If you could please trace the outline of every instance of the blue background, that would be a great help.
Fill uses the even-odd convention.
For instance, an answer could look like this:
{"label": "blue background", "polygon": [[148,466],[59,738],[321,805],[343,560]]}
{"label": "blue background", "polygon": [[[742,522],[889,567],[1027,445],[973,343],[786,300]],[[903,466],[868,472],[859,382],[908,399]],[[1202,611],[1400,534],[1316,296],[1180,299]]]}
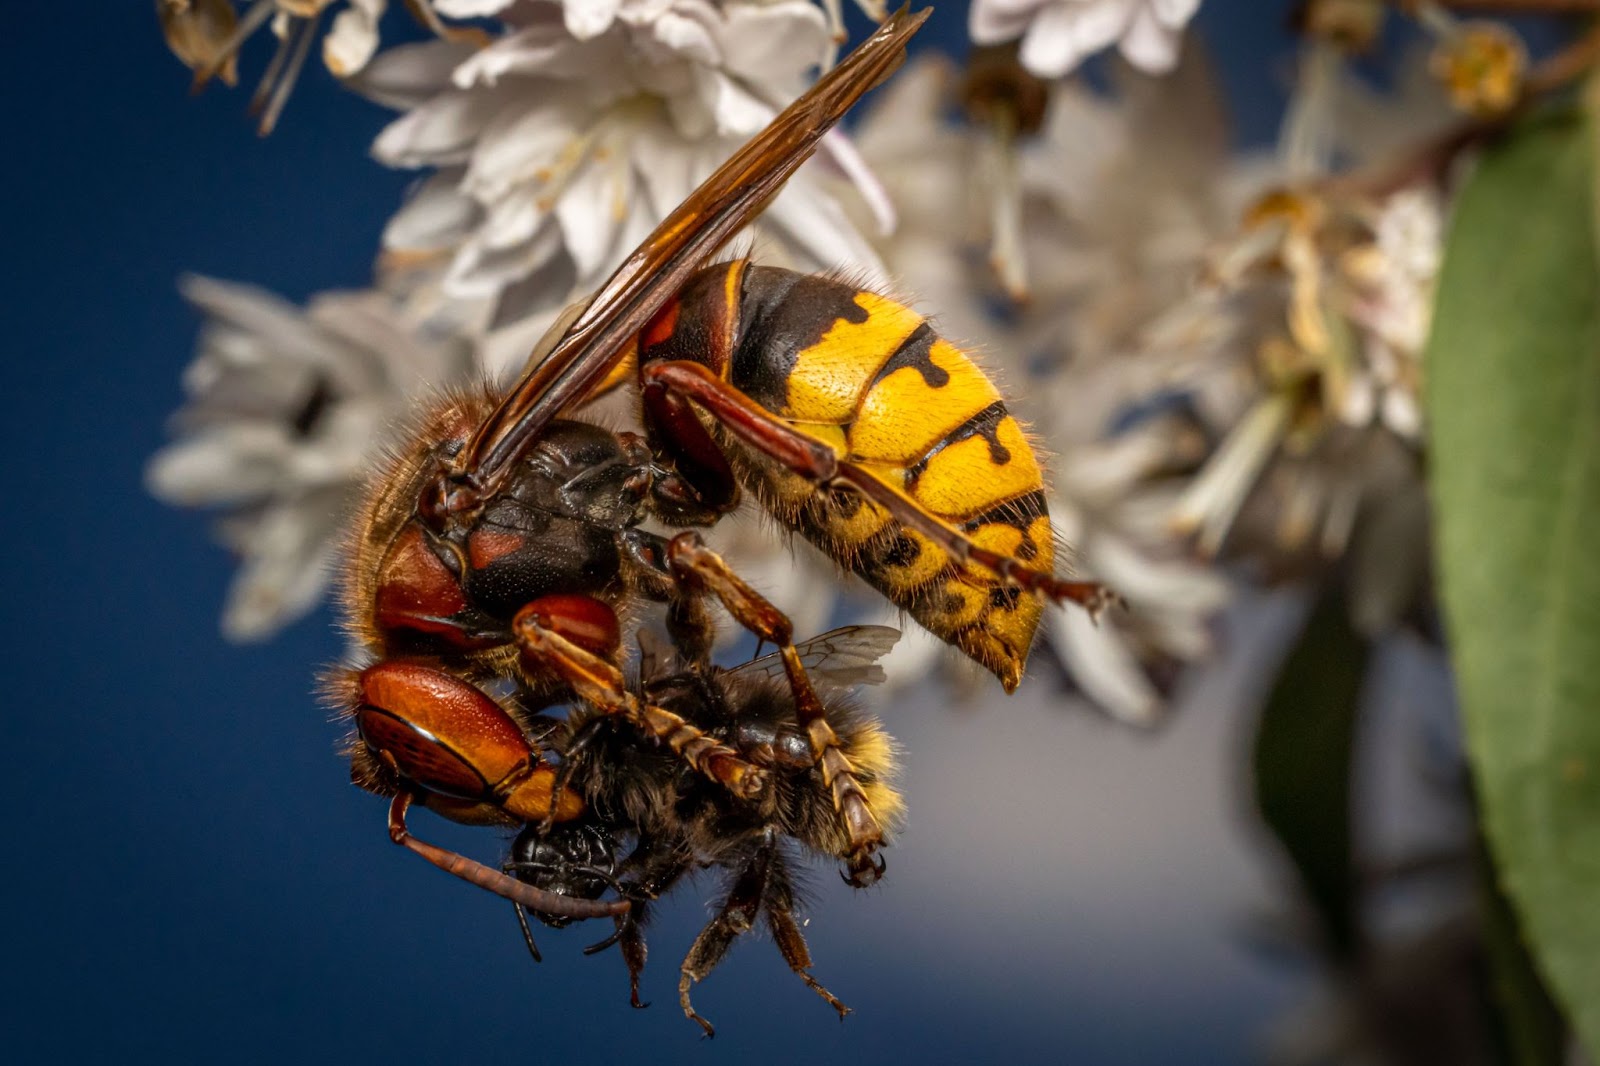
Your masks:
{"label": "blue background", "polygon": [[[1256,1054],[1266,1025],[1307,989],[1253,952],[1240,929],[1276,896],[1246,816],[1241,757],[1245,663],[1191,691],[1175,724],[1154,737],[1137,737],[1059,699],[1041,676],[1011,706],[973,715],[941,708],[937,692],[915,692],[885,714],[907,748],[912,822],[881,889],[853,896],[821,869],[810,935],[819,977],[859,1012],[843,1025],[790,976],[769,944],[745,943],[696,997],[722,1032],[707,1044],[674,1005],[675,962],[699,926],[696,893],[685,890],[656,924],[643,1013],[629,1010],[620,959],[580,957],[591,930],[544,935],[545,964],[529,963],[506,905],[440,875],[387,842],[382,802],[351,789],[310,678],[340,648],[323,612],[261,646],[229,646],[215,622],[232,565],[195,514],[165,509],[142,490],[142,465],[161,443],[198,323],[173,286],[185,270],[257,283],[297,301],[321,289],[364,285],[382,225],[412,177],[371,163],[364,149],[388,114],[339,90],[313,61],[277,133],[262,142],[244,113],[248,89],[187,97],[188,74],[166,51],[149,3],[10,5],[1,77],[7,114],[5,441],[11,469],[5,509],[6,829],[3,1031],[7,1060],[452,1061],[774,1061],[1010,1058],[1086,1062],[1236,1062]],[[1198,24],[1224,67],[1244,143],[1273,136],[1288,61],[1287,3],[1206,0]],[[965,12],[944,4],[921,41],[960,49]],[[499,845],[428,819],[429,836],[492,859]],[[965,805],[952,796],[974,771],[1000,778]],[[242,64],[247,87],[267,60],[258,40]]]}

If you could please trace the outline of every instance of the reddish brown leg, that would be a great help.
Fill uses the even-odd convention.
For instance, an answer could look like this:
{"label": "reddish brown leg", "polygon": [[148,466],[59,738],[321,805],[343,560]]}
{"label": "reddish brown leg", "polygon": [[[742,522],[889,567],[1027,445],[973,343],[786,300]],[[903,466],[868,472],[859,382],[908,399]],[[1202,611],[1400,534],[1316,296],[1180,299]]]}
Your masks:
{"label": "reddish brown leg", "polygon": [[460,855],[421,841],[410,834],[406,824],[406,814],[414,798],[410,791],[403,789],[394,796],[389,815],[389,834],[395,843],[406,847],[442,870],[521,905],[543,913],[577,919],[626,915],[632,905],[626,900],[604,902],[578,899],[544,891]]}
{"label": "reddish brown leg", "polygon": [[1077,602],[1093,616],[1122,601],[1117,594],[1099,583],[1063,580],[1033,568],[1021,560],[979,546],[959,530],[926,511],[912,499],[849,460],[839,457],[831,448],[800,433],[698,363],[671,361],[646,365],[640,372],[648,396],[651,389],[673,392],[696,403],[744,443],[791,470],[825,487],[848,486],[883,508],[898,522],[931,540],[960,563],[974,563],[994,573],[1003,581],[1057,602]]}
{"label": "reddish brown leg", "polygon": [[[644,414],[653,439],[658,442],[670,442],[669,450],[674,460],[674,473],[658,480],[655,489],[657,505],[674,524],[702,524],[734,509],[738,502],[738,484],[727,458],[712,438],[686,398],[666,389],[645,390],[643,397]],[[696,516],[695,506],[702,512]]]}
{"label": "reddish brown leg", "polygon": [[601,713],[621,716],[648,735],[663,741],[689,765],[742,798],[754,798],[766,785],[766,774],[730,748],[670,711],[641,701],[628,691],[621,671],[616,666],[545,626],[536,614],[524,610],[514,622],[514,632],[524,658],[563,679],[579,697]]}
{"label": "reddish brown leg", "polygon": [[883,838],[882,830],[828,719],[826,708],[814,691],[793,641],[792,624],[785,614],[743,582],[719,555],[707,548],[698,533],[688,532],[675,536],[668,546],[668,564],[680,584],[691,591],[703,590],[716,596],[742,626],[764,641],[778,646],[795,700],[797,723],[810,740],[813,755],[845,826],[850,841],[849,882],[858,886],[875,882],[883,871],[882,860],[873,857]]}
{"label": "reddish brown leg", "polygon": [[836,1010],[841,1020],[852,1011],[809,973],[812,963],[808,948],[800,928],[791,911],[768,905],[767,920],[776,946],[793,972],[814,992]]}
{"label": "reddish brown leg", "polygon": [[795,891],[783,854],[774,847],[768,860],[768,883],[764,897],[765,916],[775,944],[792,971],[814,992],[836,1010],[841,1020],[852,1011],[809,973],[812,963],[808,947],[799,926],[794,917]]}
{"label": "reddish brown leg", "polygon": [[793,888],[773,833],[769,828],[764,842],[739,872],[721,909],[694,941],[680,969],[679,993],[680,1005],[686,1016],[701,1026],[707,1038],[715,1035],[713,1026],[691,1006],[691,986],[705,979],[724,957],[738,937],[749,931],[764,910],[779,951],[795,974],[840,1014],[841,1019],[851,1010],[810,975],[811,960],[803,937],[792,916]]}

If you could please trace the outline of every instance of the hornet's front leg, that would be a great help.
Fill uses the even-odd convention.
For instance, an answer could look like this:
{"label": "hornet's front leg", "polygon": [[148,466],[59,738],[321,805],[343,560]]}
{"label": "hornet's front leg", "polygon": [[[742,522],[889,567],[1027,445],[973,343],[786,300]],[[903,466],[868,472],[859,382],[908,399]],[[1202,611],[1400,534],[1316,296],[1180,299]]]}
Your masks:
{"label": "hornet's front leg", "polygon": [[828,720],[827,709],[814,690],[793,641],[792,624],[786,615],[737,576],[722,558],[707,547],[698,533],[686,532],[674,537],[668,544],[668,566],[682,590],[690,593],[703,592],[717,596],[738,623],[762,640],[778,647],[795,702],[797,724],[808,738],[814,758],[845,827],[850,844],[847,881],[858,887],[875,882],[883,874],[883,860],[875,855],[885,836],[837,736]]}
{"label": "hornet's front leg", "polygon": [[[563,597],[583,604],[562,605],[561,610],[551,610],[549,596],[524,608],[514,620],[513,631],[526,667],[555,675],[571,687],[578,697],[601,713],[625,718],[647,735],[664,742],[692,768],[719,783],[739,798],[754,798],[767,786],[766,773],[677,714],[640,700],[628,690],[621,670],[598,650],[616,646],[611,642],[599,647],[583,638],[597,609],[610,613],[610,607],[587,597]],[[561,767],[567,777],[575,761],[570,759]],[[571,623],[574,615],[582,616],[583,629]]]}

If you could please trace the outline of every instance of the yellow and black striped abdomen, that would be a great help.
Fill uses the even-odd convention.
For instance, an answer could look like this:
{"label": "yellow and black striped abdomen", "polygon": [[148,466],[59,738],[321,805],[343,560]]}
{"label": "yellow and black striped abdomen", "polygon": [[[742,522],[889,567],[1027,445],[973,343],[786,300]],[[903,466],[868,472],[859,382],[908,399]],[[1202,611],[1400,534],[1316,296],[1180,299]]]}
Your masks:
{"label": "yellow and black striped abdomen", "polygon": [[[706,269],[681,292],[670,335],[645,338],[644,358],[694,358],[799,430],[826,444],[911,500],[919,509],[964,532],[975,543],[1049,573],[1053,564],[1053,540],[1045,507],[1041,467],[1023,428],[1009,412],[996,386],[964,352],[938,336],[923,316],[888,298],[823,275],[807,275],[738,261]],[[1009,691],[1019,680],[1043,609],[1036,598],[1003,586],[983,567],[960,567],[944,549],[893,520],[882,508],[855,495],[830,497],[719,433],[743,480],[773,514],[873,585],[933,633],[958,647],[998,676]]]}

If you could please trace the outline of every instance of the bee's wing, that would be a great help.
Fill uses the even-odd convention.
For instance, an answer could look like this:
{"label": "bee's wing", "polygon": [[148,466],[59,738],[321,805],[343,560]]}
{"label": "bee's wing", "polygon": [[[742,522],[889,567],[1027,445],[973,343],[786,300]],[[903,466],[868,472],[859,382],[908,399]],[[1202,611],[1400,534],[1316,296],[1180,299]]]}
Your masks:
{"label": "bee's wing", "polygon": [[816,147],[819,140],[862,95],[883,81],[904,59],[906,42],[930,13],[927,9],[913,15],[903,7],[723,164],[654,230],[611,276],[544,359],[531,362],[514,388],[468,440],[451,467],[453,477],[473,479],[495,491],[513,464],[551,420],[596,389],[650,319],[727,240],[751,222]]}
{"label": "bee's wing", "polygon": [[[900,631],[891,627],[876,625],[854,625],[828,631],[796,645],[800,660],[820,697],[825,700],[864,684],[875,685],[883,682],[885,674],[879,662],[892,648],[901,636]],[[729,680],[761,676],[777,679],[785,676],[781,654],[773,653],[729,669],[725,673]]]}

